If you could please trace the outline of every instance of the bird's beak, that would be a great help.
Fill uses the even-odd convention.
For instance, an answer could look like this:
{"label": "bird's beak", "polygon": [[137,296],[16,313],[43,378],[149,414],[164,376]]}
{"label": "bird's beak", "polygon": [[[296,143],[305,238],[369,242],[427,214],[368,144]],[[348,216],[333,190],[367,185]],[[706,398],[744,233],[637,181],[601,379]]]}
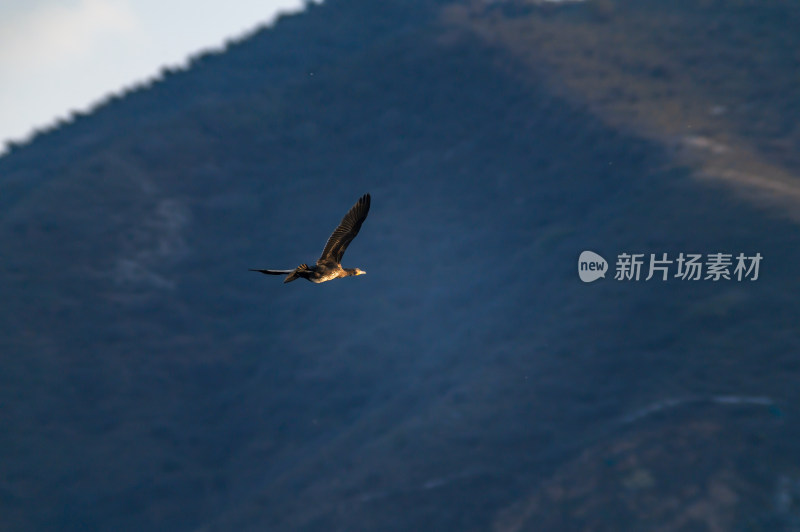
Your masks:
{"label": "bird's beak", "polygon": [[359,269],[358,275],[362,275],[367,273],[366,271],[360,270]]}

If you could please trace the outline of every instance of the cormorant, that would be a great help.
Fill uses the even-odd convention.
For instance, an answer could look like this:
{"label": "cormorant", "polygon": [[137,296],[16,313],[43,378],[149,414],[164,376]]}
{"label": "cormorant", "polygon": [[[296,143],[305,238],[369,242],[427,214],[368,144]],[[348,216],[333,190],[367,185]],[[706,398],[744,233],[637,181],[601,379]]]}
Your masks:
{"label": "cormorant", "polygon": [[358,233],[369,212],[370,204],[370,195],[365,193],[348,212],[329,238],[320,257],[314,266],[303,264],[292,270],[251,269],[250,271],[255,271],[271,275],[287,275],[284,281],[286,283],[302,278],[314,283],[320,283],[343,277],[366,274],[366,272],[358,268],[343,268],[340,263],[343,255],[348,246]]}

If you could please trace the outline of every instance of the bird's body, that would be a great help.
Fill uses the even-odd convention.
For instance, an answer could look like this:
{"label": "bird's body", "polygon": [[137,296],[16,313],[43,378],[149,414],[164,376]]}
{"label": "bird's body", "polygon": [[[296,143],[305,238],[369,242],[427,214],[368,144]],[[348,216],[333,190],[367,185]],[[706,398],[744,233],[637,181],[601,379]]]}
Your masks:
{"label": "bird's body", "polygon": [[314,283],[320,283],[343,277],[360,275],[367,273],[357,268],[343,268],[340,263],[343,255],[348,246],[358,233],[369,211],[371,198],[369,194],[364,194],[348,212],[328,240],[322,254],[313,266],[303,264],[292,270],[254,269],[250,270],[272,275],[287,275],[283,283],[287,283],[302,278]]}

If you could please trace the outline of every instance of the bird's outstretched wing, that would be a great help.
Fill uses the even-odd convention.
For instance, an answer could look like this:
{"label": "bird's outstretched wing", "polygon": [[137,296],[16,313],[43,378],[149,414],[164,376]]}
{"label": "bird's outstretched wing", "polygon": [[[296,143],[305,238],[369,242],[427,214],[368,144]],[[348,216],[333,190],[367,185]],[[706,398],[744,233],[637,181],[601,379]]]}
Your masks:
{"label": "bird's outstretched wing", "polygon": [[362,225],[368,214],[370,206],[370,195],[365,193],[347,213],[329,238],[326,244],[318,263],[330,260],[340,263],[344,253],[348,246],[358,233]]}

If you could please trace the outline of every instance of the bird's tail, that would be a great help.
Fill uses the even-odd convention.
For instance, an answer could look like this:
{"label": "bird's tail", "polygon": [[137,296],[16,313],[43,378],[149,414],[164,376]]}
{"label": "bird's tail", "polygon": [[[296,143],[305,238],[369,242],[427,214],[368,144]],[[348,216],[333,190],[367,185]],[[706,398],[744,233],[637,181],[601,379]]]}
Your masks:
{"label": "bird's tail", "polygon": [[254,271],[270,275],[288,275],[283,282],[286,283],[293,281],[299,278],[304,276],[303,274],[307,272],[309,268],[306,264],[302,264],[295,269],[285,270],[259,269],[250,269],[250,271]]}
{"label": "bird's tail", "polygon": [[260,269],[250,269],[250,271],[254,271],[264,273],[262,274],[277,275],[283,275],[290,274],[296,270],[282,270]]}

